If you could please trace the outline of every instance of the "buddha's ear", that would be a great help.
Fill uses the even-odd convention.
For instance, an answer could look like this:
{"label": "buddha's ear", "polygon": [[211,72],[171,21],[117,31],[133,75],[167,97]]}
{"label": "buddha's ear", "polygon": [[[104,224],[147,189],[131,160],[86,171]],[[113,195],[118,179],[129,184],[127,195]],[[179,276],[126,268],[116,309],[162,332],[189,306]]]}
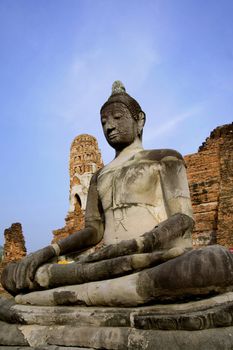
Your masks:
{"label": "buddha's ear", "polygon": [[137,123],[138,135],[142,135],[143,128],[145,123],[145,114],[142,110],[141,112],[139,112],[137,120]]}

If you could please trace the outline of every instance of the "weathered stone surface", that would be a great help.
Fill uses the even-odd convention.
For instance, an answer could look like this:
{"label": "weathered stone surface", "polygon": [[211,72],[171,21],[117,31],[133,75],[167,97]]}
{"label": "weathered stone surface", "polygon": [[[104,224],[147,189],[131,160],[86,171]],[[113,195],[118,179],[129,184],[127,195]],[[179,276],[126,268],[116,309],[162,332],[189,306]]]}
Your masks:
{"label": "weathered stone surface", "polygon": [[[190,330],[192,320],[196,321],[196,318],[200,317],[207,321],[203,324],[201,324],[200,329],[205,328],[213,328],[219,325],[220,320],[224,326],[232,324],[232,317],[233,293],[229,292],[221,295],[201,300],[191,302],[172,304],[162,304],[132,308],[128,307],[127,308],[97,307],[69,306],[57,306],[53,307],[21,305],[12,303],[9,307],[10,312],[15,315],[14,321],[11,319],[7,322],[13,322],[17,323],[17,320],[25,324],[49,325],[62,324],[75,324],[76,326],[117,327],[130,327],[148,329],[175,329],[172,323],[176,323],[176,329],[186,329]],[[171,319],[171,328],[166,325],[166,319]],[[157,320],[165,320],[164,323],[156,324]],[[192,329],[197,329],[197,325],[193,324]]]}
{"label": "weathered stone surface", "polygon": [[54,345],[45,346],[35,347],[26,346],[20,347],[22,346],[0,346],[0,350],[95,350],[91,348],[72,347],[62,347]]}
{"label": "weathered stone surface", "polygon": [[[117,244],[112,244],[105,247],[96,252],[90,254],[82,259],[80,260],[83,262],[89,262],[98,261],[129,255],[127,254],[153,252],[156,254],[160,249],[165,251],[165,247],[169,253],[169,248],[181,248],[186,247],[191,248],[191,232],[193,225],[193,220],[189,216],[184,214],[179,213],[171,216],[167,219],[157,225],[151,230],[138,237],[131,239],[121,241]],[[169,246],[171,242],[176,242],[177,245],[173,246],[174,247]],[[178,239],[185,237],[187,232],[186,239],[180,240]]]}
{"label": "weathered stone surface", "polygon": [[0,297],[0,320],[9,323],[24,323],[23,319],[19,316],[19,314],[15,311],[13,307],[16,304],[14,299],[13,298],[9,299],[4,297]]}
{"label": "weathered stone surface", "polygon": [[49,332],[48,336],[48,340],[49,344],[63,345],[68,346],[72,346],[93,347],[99,349],[118,349],[120,350],[127,349],[128,337],[130,329],[126,327],[117,328],[119,327],[105,327],[107,328],[98,327],[90,328],[92,327],[87,327],[63,326],[58,327],[59,333],[58,335],[57,329],[53,329]]}
{"label": "weathered stone surface", "polygon": [[[52,264],[45,265],[39,268],[35,277],[36,282],[42,287],[48,288],[76,284],[93,281],[104,280],[111,278],[120,276],[144,269],[151,266],[155,266],[185,253],[185,249],[180,246],[160,251],[159,250],[166,246],[166,243],[181,238],[193,224],[193,220],[189,216],[182,214],[175,214],[168,219],[157,226],[150,232],[146,233],[138,239],[133,239],[121,242],[115,245],[108,246],[99,250],[98,252],[91,254],[83,258],[83,262],[93,262],[89,264],[83,263],[75,263],[66,265]],[[134,253],[146,253],[144,254],[132,254]]]}
{"label": "weathered stone surface", "polygon": [[135,315],[134,320],[134,324],[135,328],[143,329],[178,330],[188,330],[193,331],[198,330],[226,326],[224,327],[232,326],[233,324],[232,316],[233,312],[233,303],[225,306],[213,308],[209,310],[200,311],[187,314],[174,315],[170,314],[166,315],[157,315],[152,313],[147,315]]}
{"label": "weathered stone surface", "polygon": [[133,350],[202,350],[231,350],[233,346],[233,327],[229,327],[227,328],[219,328],[207,330],[191,332],[185,331],[152,331],[132,330],[129,336],[128,341],[128,349]]}
{"label": "weathered stone surface", "polygon": [[[29,342],[32,349],[56,350],[79,347],[86,348],[121,350],[127,349],[132,350],[208,350],[217,350],[221,349],[228,350],[232,349],[233,345],[233,327],[225,327],[195,331],[180,331],[142,330],[125,327],[110,327],[106,328],[98,327],[78,327],[70,326],[43,327],[37,326],[21,326],[20,329]],[[51,345],[58,346],[58,348],[51,349]],[[6,343],[0,345],[11,345]]]}
{"label": "weathered stone surface", "polygon": [[[184,299],[198,297],[215,293],[223,293],[228,291],[232,291],[233,261],[233,255],[226,248],[219,246],[209,246],[196,250],[192,250],[171,260],[166,261],[160,265],[125,276],[101,281],[85,283],[77,285],[60,287],[43,291],[39,291],[17,296],[16,301],[23,304],[42,305],[69,305],[74,304],[112,306],[135,306],[153,302]],[[172,275],[172,279],[167,277]]]}
{"label": "weathered stone surface", "polygon": [[1,321],[0,322],[0,345],[20,345],[18,346],[25,345],[29,345],[28,341],[26,339],[20,329],[20,326],[15,324],[11,324]]}
{"label": "weathered stone surface", "polygon": [[[33,283],[30,277],[34,275],[39,266],[40,266],[45,262],[55,257],[56,253],[52,245],[43,248],[32,254],[30,254],[18,262],[12,262],[7,265],[2,272],[1,278],[1,282],[4,287],[7,291],[13,295],[15,295],[21,292],[33,287]],[[27,271],[29,274],[21,273]]]}
{"label": "weathered stone surface", "polygon": [[12,324],[0,322],[0,345],[4,345],[3,349],[16,350],[10,348],[14,345],[18,345],[17,350],[23,350],[23,346],[30,344],[30,349],[58,350],[86,348],[105,349],[121,349],[178,350],[206,350],[233,349],[233,329],[232,325],[233,307],[233,293],[227,293],[218,296],[193,302],[174,304],[165,304],[132,308],[122,308],[82,307],[78,306],[66,307],[42,307],[18,305],[13,305],[9,308],[26,325]]}
{"label": "weathered stone surface", "polygon": [[14,312],[26,324],[51,325],[59,325],[72,324],[77,326],[96,327],[117,327],[115,326],[123,327],[130,326],[131,322],[130,317],[131,313],[136,311],[135,309],[127,308],[105,308],[73,306],[65,306],[53,307],[21,305],[17,305],[12,308],[12,312]]}

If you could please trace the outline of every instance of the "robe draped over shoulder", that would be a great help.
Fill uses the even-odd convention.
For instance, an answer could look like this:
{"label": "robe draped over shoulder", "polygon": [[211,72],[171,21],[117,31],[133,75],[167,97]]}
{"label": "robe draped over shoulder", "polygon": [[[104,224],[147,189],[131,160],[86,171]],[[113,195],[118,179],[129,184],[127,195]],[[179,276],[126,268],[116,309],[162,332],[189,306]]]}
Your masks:
{"label": "robe draped over shoulder", "polygon": [[[103,240],[105,245],[116,243],[126,239],[137,238],[171,216],[176,213],[184,213],[192,218],[192,210],[185,166],[182,156],[177,152],[173,150],[158,150],[146,151],[137,148],[129,153],[127,157],[121,154],[121,159],[116,158],[113,162],[101,169],[96,176],[95,183],[97,194],[97,202],[101,204],[102,215],[97,208],[92,214],[100,219],[104,212],[104,235]],[[170,246],[179,245],[187,247],[191,247],[191,233],[189,232],[177,242],[170,242]],[[87,214],[87,218],[90,222],[91,217]]]}

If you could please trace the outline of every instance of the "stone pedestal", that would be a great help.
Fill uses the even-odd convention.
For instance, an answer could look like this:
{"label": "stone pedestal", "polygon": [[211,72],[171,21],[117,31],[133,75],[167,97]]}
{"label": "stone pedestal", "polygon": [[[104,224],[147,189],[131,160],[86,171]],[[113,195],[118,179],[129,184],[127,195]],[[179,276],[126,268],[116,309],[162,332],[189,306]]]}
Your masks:
{"label": "stone pedestal", "polygon": [[177,304],[164,304],[132,308],[93,307],[67,306],[36,306],[18,305],[11,301],[0,299],[0,307],[4,312],[4,316],[0,314],[0,349],[14,350],[33,349],[59,350],[78,349],[128,349],[135,350],[139,349],[152,350],[206,350],[233,349],[233,292],[202,300]]}

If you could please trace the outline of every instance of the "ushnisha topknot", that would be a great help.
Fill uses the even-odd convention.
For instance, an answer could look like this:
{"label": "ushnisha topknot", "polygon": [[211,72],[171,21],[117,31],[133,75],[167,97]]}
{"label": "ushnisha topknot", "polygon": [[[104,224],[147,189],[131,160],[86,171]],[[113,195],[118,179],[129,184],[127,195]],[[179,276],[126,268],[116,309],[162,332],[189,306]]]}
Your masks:
{"label": "ushnisha topknot", "polygon": [[118,102],[124,104],[129,110],[133,118],[138,119],[138,116],[140,112],[144,113],[145,116],[145,114],[142,110],[138,102],[127,93],[125,88],[122,82],[118,80],[112,84],[112,93],[111,95],[101,108],[100,112],[101,114],[103,110],[106,106],[115,102]]}
{"label": "ushnisha topknot", "polygon": [[122,82],[118,80],[116,81],[112,84],[112,95],[118,94],[121,93],[125,93],[126,91],[126,90]]}

